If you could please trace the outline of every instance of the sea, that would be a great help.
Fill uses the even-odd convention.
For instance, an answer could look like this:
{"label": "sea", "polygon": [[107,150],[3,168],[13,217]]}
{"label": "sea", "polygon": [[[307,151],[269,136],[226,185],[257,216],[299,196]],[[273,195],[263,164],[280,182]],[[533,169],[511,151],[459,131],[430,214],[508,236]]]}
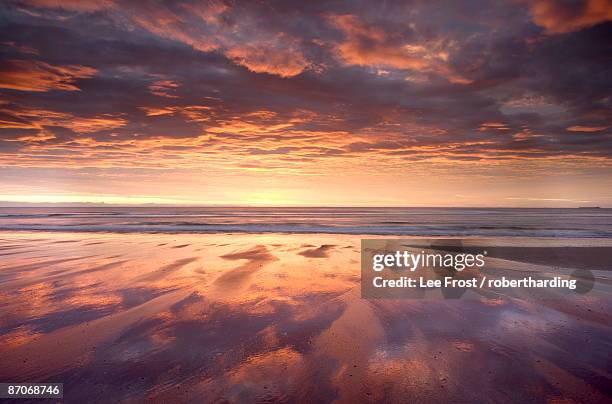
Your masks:
{"label": "sea", "polygon": [[502,236],[580,238],[612,238],[612,209],[598,208],[551,209],[545,208],[456,208],[344,207],[127,207],[106,206],[102,207],[10,207],[0,208],[0,231],[57,231],[80,232],[149,233],[312,233],[415,236],[497,237]]}

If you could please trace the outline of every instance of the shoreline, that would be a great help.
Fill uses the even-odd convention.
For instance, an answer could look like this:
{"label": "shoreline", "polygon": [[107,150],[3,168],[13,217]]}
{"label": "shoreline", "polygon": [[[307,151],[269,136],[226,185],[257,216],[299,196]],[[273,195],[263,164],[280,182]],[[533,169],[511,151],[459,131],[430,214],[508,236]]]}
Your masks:
{"label": "shoreline", "polygon": [[93,229],[87,230],[70,228],[70,226],[59,226],[51,229],[15,228],[0,227],[0,233],[57,233],[94,234],[120,234],[124,235],[135,234],[204,235],[226,234],[243,235],[252,234],[263,235],[268,234],[299,235],[310,236],[319,234],[358,237],[366,238],[371,236],[375,237],[400,238],[430,238],[434,239],[445,238],[465,239],[500,238],[551,239],[564,239],[568,240],[579,239],[596,239],[607,240],[612,239],[612,234],[605,233],[599,234],[588,233],[584,234],[560,234],[554,231],[546,231],[536,234],[523,234],[517,233],[511,234],[493,233],[484,233],[474,235],[474,231],[466,230],[467,234],[446,232],[442,231],[435,233],[404,233],[395,231],[383,232],[361,232],[323,231],[319,229],[308,231],[289,230],[285,231],[274,230],[262,231],[230,229],[226,230],[194,231],[177,231],[153,229],[148,231],[140,230],[123,230]]}

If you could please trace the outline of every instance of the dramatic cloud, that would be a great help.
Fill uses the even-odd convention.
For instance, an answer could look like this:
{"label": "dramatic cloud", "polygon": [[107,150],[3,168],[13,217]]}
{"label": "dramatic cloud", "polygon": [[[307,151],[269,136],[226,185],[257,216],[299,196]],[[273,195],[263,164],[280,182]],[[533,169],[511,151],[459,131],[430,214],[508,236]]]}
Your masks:
{"label": "dramatic cloud", "polygon": [[75,84],[76,80],[91,77],[96,73],[96,69],[84,66],[76,65],[56,66],[41,61],[27,60],[7,60],[0,63],[0,88],[4,88],[25,91],[43,92],[53,90],[78,91],[79,89]]}
{"label": "dramatic cloud", "polygon": [[[11,0],[2,5],[0,56],[0,166],[20,170],[16,175],[40,179],[40,171],[58,170],[56,177],[74,179],[74,187],[98,192],[97,175],[126,178],[140,174],[138,182],[124,181],[121,189],[150,186],[163,176],[165,186],[177,192],[177,178],[189,182],[189,192],[215,193],[221,201],[240,193],[229,188],[267,187],[279,193],[292,191],[297,199],[326,180],[342,200],[356,183],[380,186],[381,202],[402,200],[401,192],[393,189],[397,179],[426,183],[433,175],[440,184],[479,184],[488,189],[499,184],[512,197],[525,178],[544,179],[551,173],[585,179],[585,184],[600,184],[612,178],[612,112],[609,39],[612,34],[609,1],[457,2],[389,1],[374,5],[368,1],[300,2],[284,1],[123,1],[69,2]],[[534,185],[533,190],[563,189],[551,180],[549,187]],[[12,183],[10,178],[0,177],[0,185]],[[560,198],[546,194],[535,198]]]}

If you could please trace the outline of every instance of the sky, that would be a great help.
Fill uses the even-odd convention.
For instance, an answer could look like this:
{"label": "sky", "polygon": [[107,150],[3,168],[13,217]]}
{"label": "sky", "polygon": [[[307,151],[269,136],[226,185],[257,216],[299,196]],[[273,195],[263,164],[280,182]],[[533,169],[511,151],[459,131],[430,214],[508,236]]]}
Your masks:
{"label": "sky", "polygon": [[0,5],[0,200],[9,203],[213,204],[238,205],[513,206],[556,207],[612,206],[612,0],[412,1],[237,1],[7,0]]}

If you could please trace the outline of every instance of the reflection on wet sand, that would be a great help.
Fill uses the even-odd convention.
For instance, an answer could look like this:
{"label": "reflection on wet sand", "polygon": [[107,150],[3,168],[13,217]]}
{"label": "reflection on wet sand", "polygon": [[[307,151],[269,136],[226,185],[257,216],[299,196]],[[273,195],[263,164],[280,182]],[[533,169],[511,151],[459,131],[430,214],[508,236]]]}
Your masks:
{"label": "reflection on wet sand", "polygon": [[[0,381],[63,381],[67,402],[103,402],[125,400],[186,401],[340,401],[481,401],[500,402],[551,401],[604,402],[610,400],[612,336],[611,299],[607,289],[581,297],[552,301],[535,301],[498,295],[469,300],[361,300],[359,278],[359,237],[339,235],[192,235],[156,234],[138,235],[49,233],[45,234],[3,233],[0,248],[6,254],[0,263]],[[604,270],[595,273],[602,282],[610,278]],[[588,242],[610,244],[608,240],[592,240]]]}

